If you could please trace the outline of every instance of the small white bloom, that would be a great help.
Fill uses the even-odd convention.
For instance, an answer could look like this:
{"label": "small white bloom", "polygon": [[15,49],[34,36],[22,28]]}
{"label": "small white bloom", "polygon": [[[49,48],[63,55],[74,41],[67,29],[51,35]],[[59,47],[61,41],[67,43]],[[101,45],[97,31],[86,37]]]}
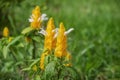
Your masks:
{"label": "small white bloom", "polygon": [[[44,21],[48,20],[47,15],[46,14],[42,14],[38,19],[38,23],[40,20]],[[28,20],[30,21],[28,22],[33,22],[35,20],[32,18],[36,16],[34,15],[33,13]]]}
{"label": "small white bloom", "polygon": [[46,34],[47,36],[47,32],[42,28],[41,29],[38,33],[40,33],[45,36]]}
{"label": "small white bloom", "polygon": [[67,35],[68,34],[74,30],[74,28],[71,28],[65,32],[64,35]]}
{"label": "small white bloom", "polygon": [[56,38],[58,35],[58,29],[60,28],[56,28],[51,32],[55,32],[54,38]]}
{"label": "small white bloom", "polygon": [[33,22],[34,21],[31,17],[29,20],[28,18],[29,22]]}
{"label": "small white bloom", "polygon": [[46,14],[42,14],[41,17],[42,22],[43,21],[48,20],[47,15]]}
{"label": "small white bloom", "polygon": [[58,36],[58,31],[56,34],[55,32],[54,39]]}
{"label": "small white bloom", "polygon": [[39,22],[41,19],[41,17],[39,17],[37,21]]}
{"label": "small white bloom", "polygon": [[28,20],[30,21],[28,22],[33,22],[34,21],[33,16],[35,15],[32,14]]}
{"label": "small white bloom", "polygon": [[55,29],[51,31],[57,33],[59,28],[55,28]]}

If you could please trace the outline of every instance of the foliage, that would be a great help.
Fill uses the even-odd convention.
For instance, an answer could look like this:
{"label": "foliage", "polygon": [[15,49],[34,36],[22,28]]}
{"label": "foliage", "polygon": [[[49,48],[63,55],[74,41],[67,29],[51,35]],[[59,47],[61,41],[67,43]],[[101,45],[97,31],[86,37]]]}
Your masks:
{"label": "foliage", "polygon": [[[119,24],[120,18],[119,12],[120,13],[119,7],[120,9],[120,4],[119,0],[71,0],[73,1],[67,0],[51,0],[53,1],[47,0],[34,0],[36,1],[30,0],[25,0],[15,5],[12,5],[12,7],[7,8],[7,10],[2,7],[0,9],[4,10],[7,14],[5,15],[8,16],[9,21],[5,22],[7,18],[0,18],[1,21],[0,26],[1,30],[3,30],[3,27],[8,26],[10,30],[10,34],[14,36],[18,36],[24,28],[29,25],[28,20],[29,17],[31,13],[31,11],[35,5],[39,5],[41,7],[41,11],[47,13],[49,17],[52,16],[55,20],[55,25],[59,26],[58,25],[61,20],[65,23],[67,29],[70,27],[74,27],[75,30],[69,35],[68,36],[72,36],[72,38],[70,37],[68,39],[68,49],[72,54],[72,61],[73,65],[77,71],[80,75],[81,80],[108,79],[107,80],[113,79],[113,80],[117,79],[119,80],[120,76],[119,77],[120,71],[119,67],[120,57],[120,48],[119,50],[120,44],[119,45],[120,39],[119,40],[120,31],[120,26],[119,28],[120,22]],[[19,75],[14,72],[13,68],[19,65],[20,64],[25,65],[22,67],[24,67],[33,62],[34,62],[34,60],[33,60],[28,61],[31,57],[33,48],[32,43],[33,45],[32,40],[29,45],[28,43],[24,42],[25,36],[23,39],[23,37],[19,39],[24,43],[19,43],[19,41],[15,41],[14,45],[19,46],[15,51],[18,49],[22,51],[22,53],[18,52],[18,63],[14,63],[17,65],[13,65],[13,61],[12,56],[10,56],[7,52],[7,60],[3,58],[3,54],[0,50],[0,71],[1,69],[0,75],[1,75],[0,79],[5,78],[4,76],[5,76],[12,79],[16,79],[21,78]],[[43,40],[42,40],[45,36],[41,35],[32,36],[32,34],[29,34],[33,37],[30,37],[36,41],[37,41],[36,45],[40,46],[35,49],[39,50],[37,56],[40,56],[42,52],[41,48],[43,47]],[[0,42],[1,45],[5,43],[5,45],[8,40],[6,40],[6,42],[3,40],[4,41]],[[23,54],[25,55],[23,56],[21,54],[25,52],[22,50],[25,50],[27,54]],[[3,1],[7,1],[12,2],[12,0],[0,0]],[[3,15],[5,14],[0,12],[2,17],[6,17]],[[39,76],[36,75],[36,79],[39,79]],[[27,55],[27,59],[23,57]],[[11,13],[9,13],[6,11],[11,11]],[[0,49],[3,47],[4,46],[0,46]],[[38,59],[35,60],[36,61],[40,58],[38,57],[37,57]],[[16,46],[12,46],[13,44],[10,46],[14,47]],[[11,53],[9,49],[8,51],[9,52]],[[26,64],[22,63],[26,62]],[[30,40],[29,37],[28,40]],[[20,72],[19,69],[18,72]],[[24,46],[25,48],[22,47]]]}
{"label": "foliage", "polygon": [[[5,74],[8,72],[9,72],[9,70],[5,70],[9,67],[13,67],[10,69],[11,74],[14,70],[15,72],[15,73],[19,75],[17,78],[27,79],[36,80],[70,80],[74,79],[75,80],[79,80],[78,74],[72,67],[70,62],[71,56],[69,52],[68,54],[67,47],[67,34],[72,30],[65,31],[65,29],[63,23],[60,24],[60,28],[55,29],[54,21],[51,17],[47,23],[47,26],[45,31],[44,28],[46,28],[42,26],[44,26],[44,20],[45,22],[48,18],[47,19],[46,14],[41,14],[41,12],[39,6],[36,6],[34,10],[33,8],[32,14],[29,20],[29,21],[31,25],[23,30],[20,35],[14,36],[10,36],[9,34],[9,30],[6,26],[3,31],[3,36],[0,41],[1,48],[0,49],[1,52],[0,53],[3,53],[3,56],[2,61],[12,59],[12,61],[7,64],[3,62],[1,63],[5,65],[5,67],[0,71],[6,72]],[[40,44],[43,45],[43,43],[40,41],[43,41],[44,38],[42,37],[45,37],[44,43],[44,49],[42,49],[43,46],[39,46]],[[12,77],[8,76],[9,79],[16,79],[16,77]],[[2,75],[1,75],[1,79],[7,79],[2,77],[5,75]],[[14,67],[13,65],[14,63]],[[42,56],[39,56],[40,55]]]}

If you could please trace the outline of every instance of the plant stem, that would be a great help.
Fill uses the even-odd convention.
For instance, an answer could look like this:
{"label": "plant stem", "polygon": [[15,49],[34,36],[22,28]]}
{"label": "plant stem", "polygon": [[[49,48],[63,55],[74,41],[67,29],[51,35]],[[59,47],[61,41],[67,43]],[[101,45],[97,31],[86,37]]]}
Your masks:
{"label": "plant stem", "polygon": [[12,55],[15,61],[16,62],[17,62],[17,58],[16,58],[14,50],[11,48],[10,48],[12,52]]}
{"label": "plant stem", "polygon": [[[13,48],[10,48],[10,49],[12,53],[13,58],[17,64],[18,61],[15,55],[16,54]],[[21,69],[20,65],[17,65],[19,70],[21,70]],[[20,73],[18,74],[21,74],[21,71],[19,71]]]}
{"label": "plant stem", "polygon": [[35,55],[36,51],[35,48],[36,50],[36,45],[34,39],[33,41],[33,48],[34,46],[33,50],[32,59],[35,59]]}
{"label": "plant stem", "polygon": [[58,69],[58,80],[59,80],[61,72],[61,68],[59,71]]}

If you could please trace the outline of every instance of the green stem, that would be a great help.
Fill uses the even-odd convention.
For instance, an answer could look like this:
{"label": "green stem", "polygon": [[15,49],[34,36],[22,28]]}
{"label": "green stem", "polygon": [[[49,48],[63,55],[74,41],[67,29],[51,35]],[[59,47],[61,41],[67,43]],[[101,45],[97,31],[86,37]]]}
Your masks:
{"label": "green stem", "polygon": [[[62,71],[61,66],[58,70],[58,80],[60,79],[61,71]],[[60,58],[59,61],[59,66],[63,65],[62,64],[62,58]]]}
{"label": "green stem", "polygon": [[[12,53],[13,58],[15,61],[16,63],[18,61],[15,55],[16,54],[14,50],[11,48],[10,49]],[[18,68],[21,69],[20,65],[18,65]]]}
{"label": "green stem", "polygon": [[16,62],[17,62],[17,58],[16,58],[14,50],[11,48],[10,48],[12,52],[12,55],[15,61]]}
{"label": "green stem", "polygon": [[34,46],[33,50],[32,59],[35,59],[35,55],[36,51],[35,48],[36,50],[36,45],[34,39],[33,41],[33,48]]}

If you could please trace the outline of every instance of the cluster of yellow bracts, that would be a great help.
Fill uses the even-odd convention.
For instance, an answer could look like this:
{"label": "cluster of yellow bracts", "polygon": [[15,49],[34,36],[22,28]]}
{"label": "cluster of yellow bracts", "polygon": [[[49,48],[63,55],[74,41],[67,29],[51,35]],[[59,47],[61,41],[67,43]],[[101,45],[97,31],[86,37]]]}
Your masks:
{"label": "cluster of yellow bracts", "polygon": [[[68,60],[72,59],[71,58],[71,56],[69,52],[68,54],[67,47],[67,38],[65,34],[65,28],[63,24],[64,23],[60,23],[60,28],[59,26],[58,32],[53,31],[55,30],[55,26],[54,23],[53,18],[50,18],[47,25],[45,38],[44,45],[44,50],[48,50],[44,53],[42,53],[40,60],[40,67],[43,71],[44,69],[45,65],[44,67],[44,62],[45,56],[49,55],[51,52],[50,51],[54,50],[54,56],[59,58],[63,58],[64,57]],[[67,64],[64,65],[68,66],[71,66],[71,63]],[[55,38],[56,33],[57,35]]]}

